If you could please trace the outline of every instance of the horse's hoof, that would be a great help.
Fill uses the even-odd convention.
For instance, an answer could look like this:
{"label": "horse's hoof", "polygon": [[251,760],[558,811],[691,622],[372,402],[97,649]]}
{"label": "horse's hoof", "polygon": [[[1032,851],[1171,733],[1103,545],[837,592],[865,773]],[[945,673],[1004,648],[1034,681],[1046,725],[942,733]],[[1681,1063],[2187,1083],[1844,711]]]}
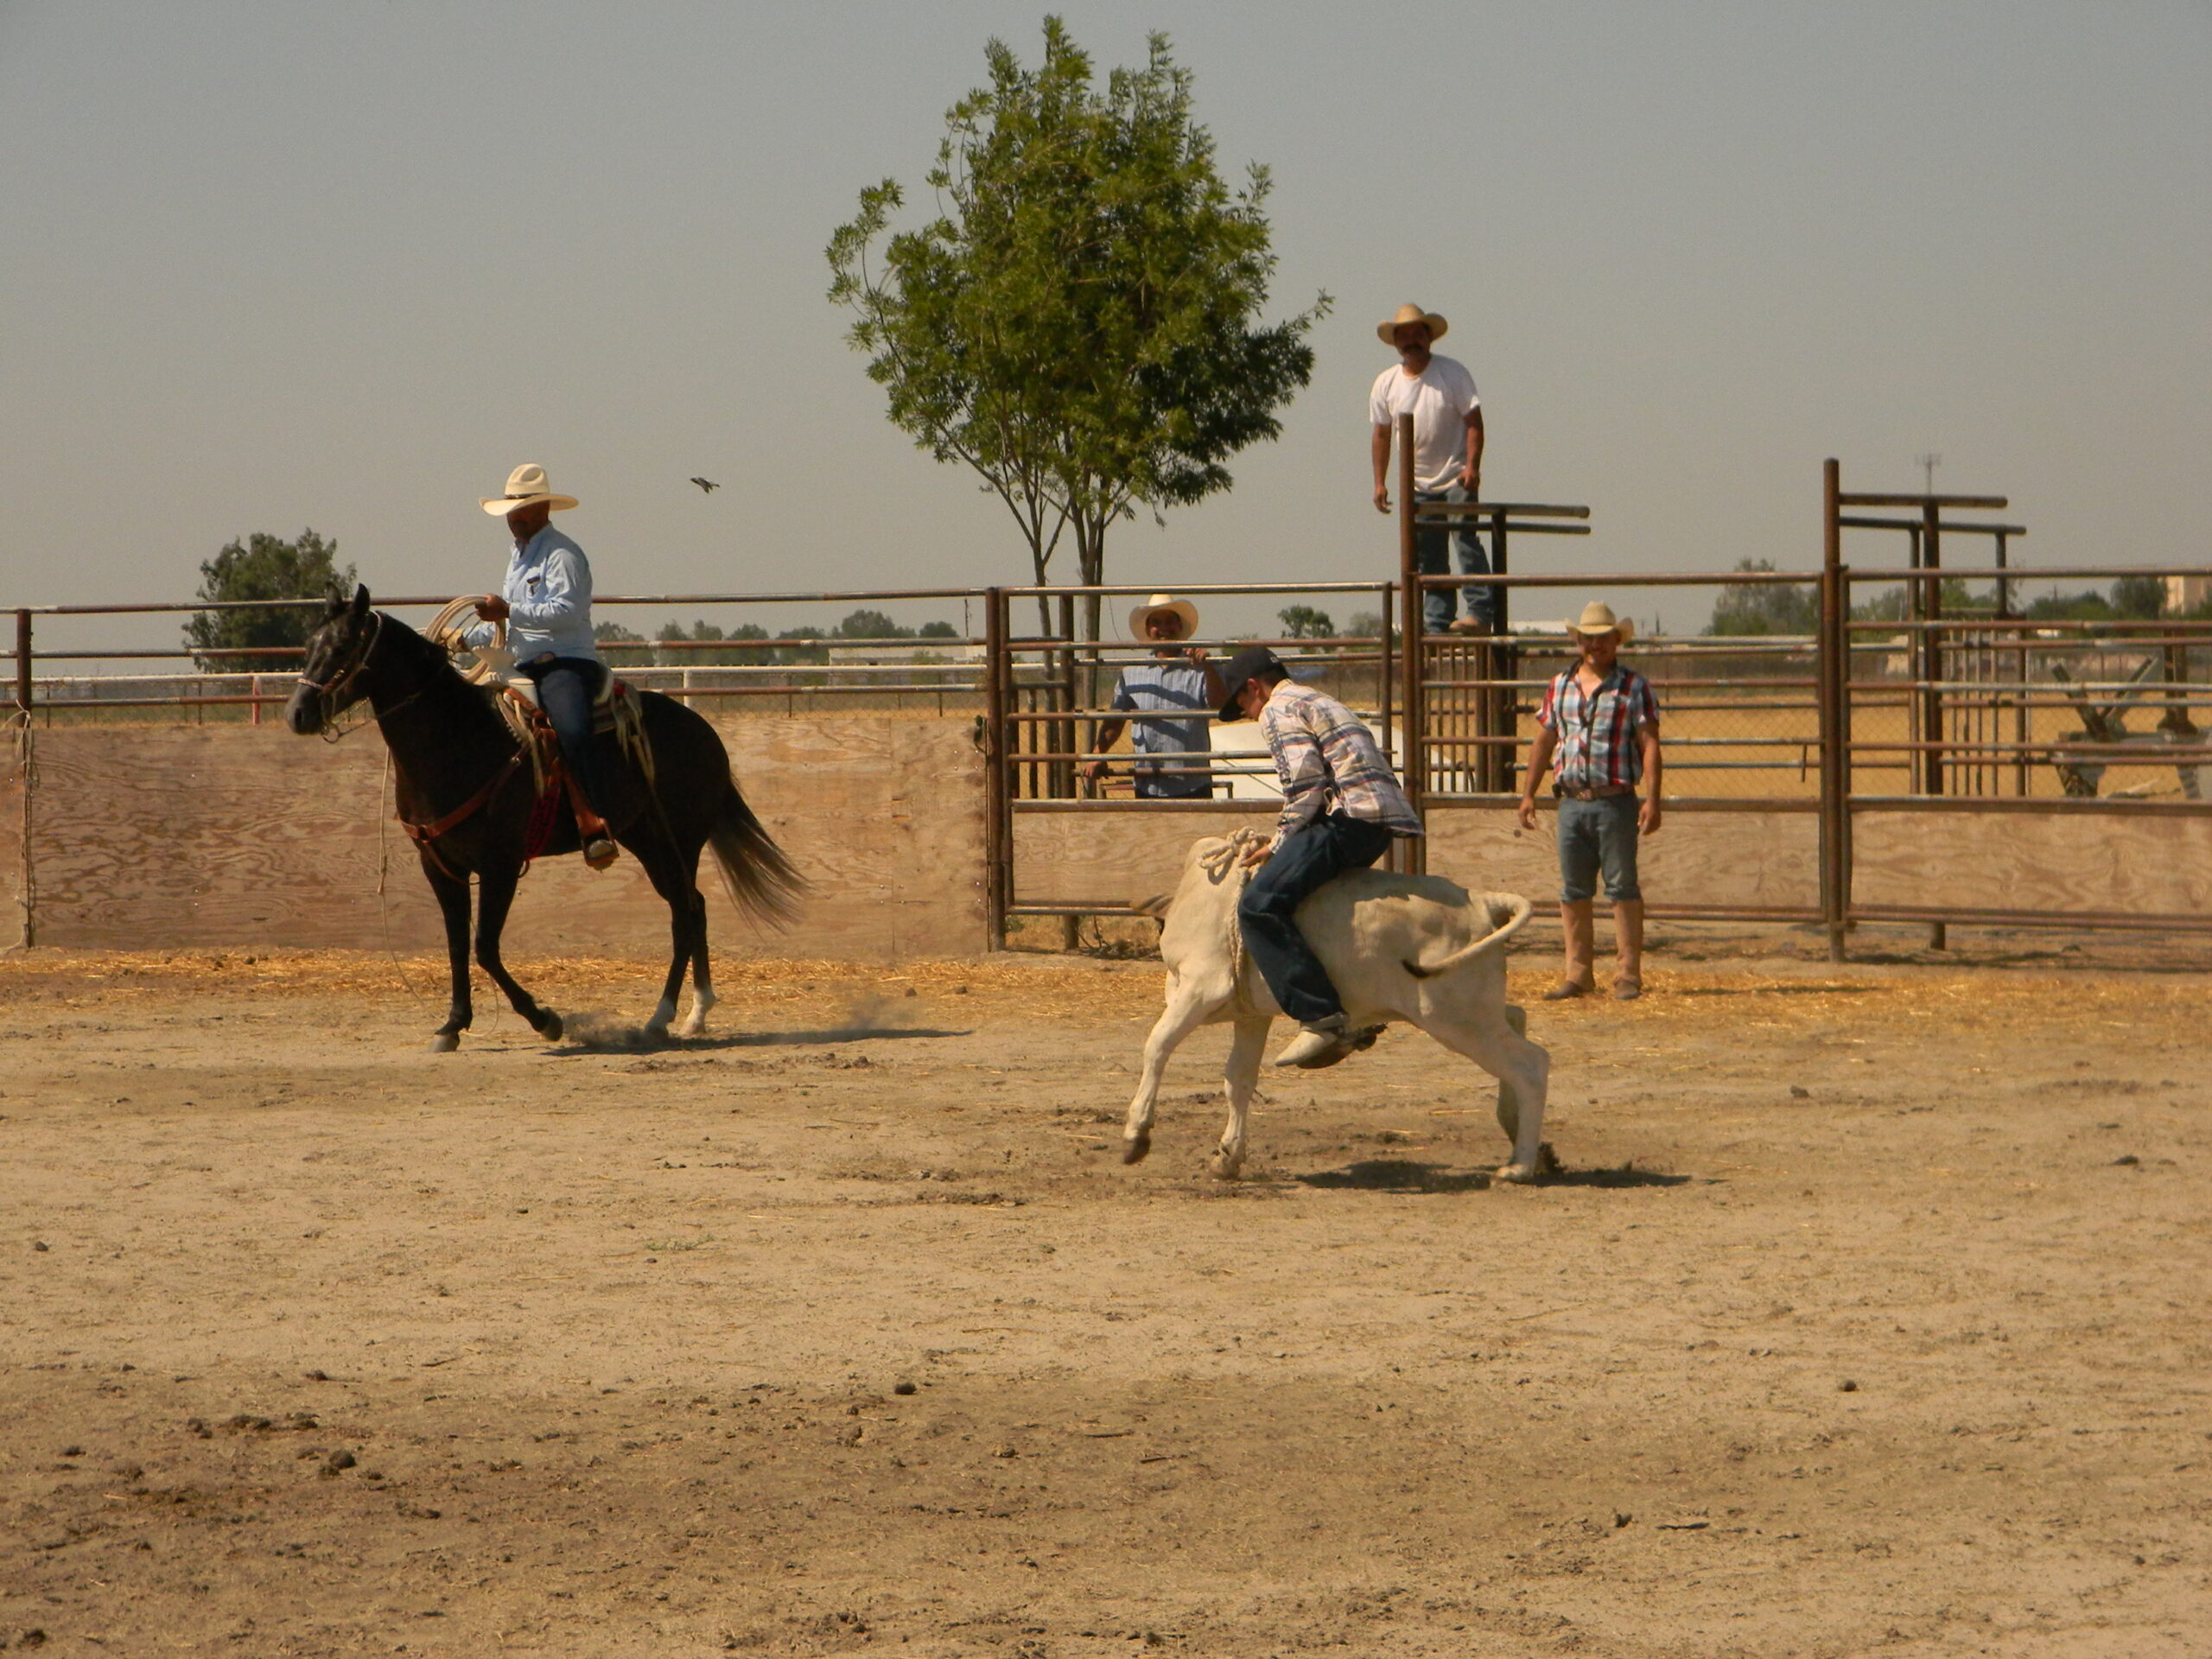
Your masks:
{"label": "horse's hoof", "polygon": [[1151,1137],[1148,1130],[1127,1138],[1122,1152],[1122,1160],[1125,1165],[1133,1165],[1145,1160],[1151,1148]]}
{"label": "horse's hoof", "polygon": [[1226,1154],[1217,1153],[1210,1162],[1211,1173],[1216,1179],[1224,1182],[1237,1181],[1241,1177],[1242,1156],[1231,1160]]}
{"label": "horse's hoof", "polygon": [[548,1009],[543,1015],[543,1022],[537,1027],[540,1035],[548,1042],[557,1042],[563,1039],[564,1029],[561,1017]]}
{"label": "horse's hoof", "polygon": [[1497,1182],[1513,1185],[1532,1185],[1537,1180],[1537,1171],[1529,1165],[1514,1163],[1501,1166],[1493,1172],[1492,1178]]}
{"label": "horse's hoof", "polygon": [[429,1046],[429,1052],[435,1053],[443,1053],[455,1052],[460,1045],[459,1033],[440,1033],[435,1035]]}

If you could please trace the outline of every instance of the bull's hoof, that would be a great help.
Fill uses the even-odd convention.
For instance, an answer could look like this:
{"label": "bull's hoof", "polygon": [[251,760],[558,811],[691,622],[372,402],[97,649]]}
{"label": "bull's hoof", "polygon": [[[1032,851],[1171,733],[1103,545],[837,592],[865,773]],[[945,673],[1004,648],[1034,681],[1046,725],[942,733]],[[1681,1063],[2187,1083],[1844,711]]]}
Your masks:
{"label": "bull's hoof", "polygon": [[1126,1165],[1133,1165],[1141,1161],[1147,1156],[1151,1147],[1150,1132],[1147,1130],[1126,1138],[1121,1160]]}
{"label": "bull's hoof", "polygon": [[540,1035],[548,1042],[556,1042],[562,1039],[565,1029],[560,1016],[549,1009],[543,1012],[542,1022],[537,1027]]}
{"label": "bull's hoof", "polygon": [[429,1052],[435,1053],[443,1053],[455,1052],[460,1045],[459,1033],[441,1032],[435,1035],[429,1046]]}
{"label": "bull's hoof", "polygon": [[1241,1154],[1232,1157],[1223,1152],[1217,1152],[1210,1161],[1210,1171],[1216,1179],[1225,1182],[1237,1181],[1241,1177],[1243,1158]]}

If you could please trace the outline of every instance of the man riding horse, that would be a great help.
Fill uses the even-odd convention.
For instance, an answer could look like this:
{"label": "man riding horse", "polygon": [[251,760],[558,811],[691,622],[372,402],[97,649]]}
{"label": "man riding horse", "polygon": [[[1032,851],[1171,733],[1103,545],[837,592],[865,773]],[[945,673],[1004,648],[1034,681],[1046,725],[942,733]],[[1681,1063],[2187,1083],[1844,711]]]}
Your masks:
{"label": "man riding horse", "polygon": [[549,523],[552,512],[578,506],[576,498],[551,492],[543,467],[528,462],[512,470],[504,496],[479,499],[486,512],[504,517],[514,542],[501,595],[486,594],[475,603],[481,621],[467,630],[464,641],[474,647],[496,640],[496,624],[505,621],[517,671],[534,683],[538,702],[557,735],[563,760],[583,798],[578,825],[585,862],[594,870],[606,869],[619,854],[603,818],[613,800],[606,756],[593,738],[594,705],[607,671],[598,658],[591,619],[592,577],[582,547]]}

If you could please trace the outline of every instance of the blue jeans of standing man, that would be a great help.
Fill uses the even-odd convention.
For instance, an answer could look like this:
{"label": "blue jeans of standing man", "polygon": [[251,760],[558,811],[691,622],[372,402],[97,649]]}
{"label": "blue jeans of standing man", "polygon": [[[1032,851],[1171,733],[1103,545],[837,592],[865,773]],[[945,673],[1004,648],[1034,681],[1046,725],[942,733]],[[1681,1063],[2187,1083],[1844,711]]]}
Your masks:
{"label": "blue jeans of standing man", "polygon": [[1576,903],[1593,899],[1601,868],[1608,899],[1615,902],[1639,900],[1642,897],[1637,868],[1640,807],[1633,791],[1586,800],[1567,796],[1559,798],[1556,828],[1563,902]]}
{"label": "blue jeans of standing man", "polygon": [[[1486,552],[1469,518],[1453,521],[1461,527],[1449,529],[1434,520],[1417,532],[1416,547],[1420,571],[1425,576],[1452,574],[1446,550],[1456,559],[1458,575],[1491,575]],[[1430,633],[1443,633],[1453,620],[1455,606],[1450,588],[1432,588],[1424,589],[1425,630]],[[1497,588],[1472,583],[1460,589],[1469,616],[1491,628],[1497,626]],[[1462,505],[1476,499],[1473,493],[1456,485],[1441,491],[1415,491],[1415,503],[1446,502]]]}
{"label": "blue jeans of standing man", "polygon": [[592,810],[604,817],[611,800],[611,781],[605,755],[592,732],[594,700],[606,670],[599,663],[575,658],[550,658],[518,665],[518,671],[532,680],[537,689],[539,702],[556,732],[564,761]]}
{"label": "blue jeans of standing man", "polygon": [[1284,1014],[1305,1025],[1345,1013],[1337,988],[1297,925],[1294,914],[1301,900],[1341,873],[1371,866],[1386,852],[1393,836],[1383,825],[1338,812],[1330,814],[1290,834],[1252,878],[1239,901],[1238,912],[1245,945]]}

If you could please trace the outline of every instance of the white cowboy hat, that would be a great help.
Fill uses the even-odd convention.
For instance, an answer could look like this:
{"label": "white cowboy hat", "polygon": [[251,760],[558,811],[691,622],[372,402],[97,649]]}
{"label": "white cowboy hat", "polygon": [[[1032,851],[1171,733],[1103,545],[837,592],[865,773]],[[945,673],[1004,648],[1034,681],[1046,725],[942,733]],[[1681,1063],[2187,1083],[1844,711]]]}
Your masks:
{"label": "white cowboy hat", "polygon": [[1164,593],[1153,594],[1147,602],[1136,607],[1130,613],[1128,620],[1130,635],[1136,639],[1147,639],[1147,622],[1153,613],[1164,610],[1171,612],[1179,618],[1182,624],[1181,638],[1188,638],[1197,632],[1198,613],[1194,605]]}
{"label": "white cowboy hat", "polygon": [[495,516],[505,516],[522,507],[540,502],[547,503],[554,512],[575,508],[579,505],[575,498],[550,491],[545,469],[535,463],[526,463],[515,468],[508,479],[505,496],[479,499],[484,511]]}
{"label": "white cowboy hat", "polygon": [[1635,626],[1631,619],[1617,618],[1611,607],[1604,602],[1593,601],[1586,604],[1578,620],[1567,625],[1567,632],[1576,638],[1611,632],[1618,635],[1620,642],[1624,645],[1631,641],[1635,635]]}
{"label": "white cowboy hat", "polygon": [[1443,315],[1426,312],[1417,304],[1408,303],[1401,306],[1393,319],[1377,325],[1378,338],[1385,344],[1395,344],[1394,337],[1396,328],[1413,323],[1426,323],[1430,330],[1432,341],[1441,339],[1447,332],[1448,323]]}

